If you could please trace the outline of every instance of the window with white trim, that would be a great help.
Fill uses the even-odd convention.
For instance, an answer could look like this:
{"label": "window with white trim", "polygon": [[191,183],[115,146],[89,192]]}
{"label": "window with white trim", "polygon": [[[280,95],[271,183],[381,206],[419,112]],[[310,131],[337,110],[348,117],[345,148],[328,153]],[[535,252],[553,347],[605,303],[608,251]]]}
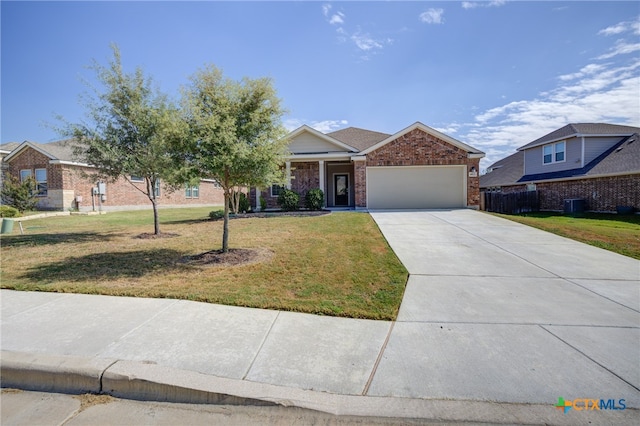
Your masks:
{"label": "window with white trim", "polygon": [[274,184],[271,187],[271,197],[276,197],[280,195],[280,194],[286,187],[282,185]]}
{"label": "window with white trim", "polygon": [[186,187],[185,194],[186,198],[199,198],[199,185],[188,185],[188,183]]}
{"label": "window with white trim", "polygon": [[32,171],[29,169],[24,169],[20,170],[20,182],[24,182],[25,181],[32,176]]}
{"label": "window with white trim", "polygon": [[43,168],[44,169],[35,169],[35,177],[37,188],[37,196],[46,197],[48,189],[47,178],[47,170]]}
{"label": "window with white trim", "polygon": [[154,193],[155,197],[159,197],[160,195],[160,179],[157,179],[155,183],[154,189]]}
{"label": "window with white trim", "polygon": [[144,178],[139,176],[131,175],[130,177],[130,181],[133,182],[144,182]]}
{"label": "window with white trim", "polygon": [[554,143],[543,146],[543,164],[551,164],[565,161],[565,157],[566,145],[565,141]]}

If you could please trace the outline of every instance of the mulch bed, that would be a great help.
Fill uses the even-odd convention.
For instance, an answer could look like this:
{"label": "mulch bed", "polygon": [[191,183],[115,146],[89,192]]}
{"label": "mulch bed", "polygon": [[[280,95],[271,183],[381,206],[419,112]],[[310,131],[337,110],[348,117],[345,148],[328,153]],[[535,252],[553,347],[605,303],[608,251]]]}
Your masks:
{"label": "mulch bed", "polygon": [[184,257],[181,262],[191,265],[204,266],[237,266],[258,263],[267,261],[271,258],[273,253],[269,250],[264,248],[254,249],[231,249],[225,253],[220,249],[207,252],[192,256]]}
{"label": "mulch bed", "polygon": [[230,213],[230,219],[237,218],[263,218],[285,216],[301,217],[306,216],[319,216],[326,215],[332,212],[328,210],[312,211],[302,211],[272,211],[258,212],[246,213],[234,214]]}

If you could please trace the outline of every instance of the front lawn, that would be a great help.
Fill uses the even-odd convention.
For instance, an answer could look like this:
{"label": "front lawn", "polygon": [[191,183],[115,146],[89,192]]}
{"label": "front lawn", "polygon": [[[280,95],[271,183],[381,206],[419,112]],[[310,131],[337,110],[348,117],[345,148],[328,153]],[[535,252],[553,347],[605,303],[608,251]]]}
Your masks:
{"label": "front lawn", "polygon": [[615,252],[633,258],[640,259],[640,215],[627,215],[607,214],[587,213],[574,216],[548,212],[542,212],[519,215],[509,215],[495,214],[495,215],[579,241]]}
{"label": "front lawn", "polygon": [[2,258],[1,287],[8,289],[85,293],[129,296],[177,298],[232,305],[351,317],[390,320],[396,317],[406,284],[407,272],[388,245],[370,216],[365,213],[345,212],[313,217],[279,217],[236,219],[230,220],[230,248],[261,248],[268,260],[243,266],[200,266],[183,262],[185,258],[221,248],[222,221],[207,221],[208,208],[160,209],[161,232],[176,234],[173,238],[147,239],[138,236],[154,231],[151,211],[112,212],[98,216],[70,216],[24,221],[25,235],[20,235],[17,223],[12,234],[2,236]]}

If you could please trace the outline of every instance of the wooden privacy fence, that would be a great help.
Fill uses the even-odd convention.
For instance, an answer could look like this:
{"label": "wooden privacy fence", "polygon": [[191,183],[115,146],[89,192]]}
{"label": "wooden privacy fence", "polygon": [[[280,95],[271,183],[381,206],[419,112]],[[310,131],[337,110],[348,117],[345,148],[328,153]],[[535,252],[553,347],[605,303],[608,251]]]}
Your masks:
{"label": "wooden privacy fence", "polygon": [[485,211],[508,214],[516,214],[530,212],[537,212],[540,208],[539,195],[538,191],[526,191],[522,192],[508,193],[504,194],[499,192],[484,192],[484,206]]}

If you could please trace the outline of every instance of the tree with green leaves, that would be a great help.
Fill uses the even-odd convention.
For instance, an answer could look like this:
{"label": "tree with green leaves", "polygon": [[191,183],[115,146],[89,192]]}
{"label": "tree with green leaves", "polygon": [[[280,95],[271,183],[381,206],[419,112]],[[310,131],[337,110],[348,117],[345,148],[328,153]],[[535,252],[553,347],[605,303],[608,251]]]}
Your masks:
{"label": "tree with green leaves", "polygon": [[36,181],[33,177],[29,177],[22,182],[15,176],[7,174],[2,184],[2,187],[0,191],[0,196],[3,204],[16,208],[20,213],[24,213],[25,211],[34,209],[38,201],[38,194]]}
{"label": "tree with green leaves", "polygon": [[[117,46],[112,45],[113,58],[106,67],[94,61],[92,67],[104,90],[94,89],[94,95],[90,96],[86,103],[88,122],[80,124],[68,124],[61,133],[76,139],[75,153],[79,160],[94,166],[98,172],[96,177],[113,181],[122,178],[130,182],[132,186],[146,195],[153,206],[154,226],[154,234],[160,234],[157,197],[157,191],[161,181],[165,190],[171,191],[176,189],[184,183],[179,180],[171,149],[177,146],[175,140],[184,137],[188,129],[178,109],[169,102],[166,96],[153,87],[151,78],[145,75],[141,68],[137,68],[134,73],[128,74],[123,71],[120,52]],[[132,176],[143,179],[146,184],[141,189],[130,180]]]}
{"label": "tree with green leaves", "polygon": [[229,202],[233,193],[243,187],[263,187],[284,181],[282,166],[283,158],[287,151],[286,131],[280,121],[285,112],[270,78],[232,80],[224,77],[222,71],[214,66],[208,66],[192,76],[191,83],[183,92],[183,110],[190,129],[190,136],[182,141],[182,167],[186,166],[192,177],[206,177],[215,179],[223,189],[225,199],[222,246],[223,253],[229,250],[228,240]]}

